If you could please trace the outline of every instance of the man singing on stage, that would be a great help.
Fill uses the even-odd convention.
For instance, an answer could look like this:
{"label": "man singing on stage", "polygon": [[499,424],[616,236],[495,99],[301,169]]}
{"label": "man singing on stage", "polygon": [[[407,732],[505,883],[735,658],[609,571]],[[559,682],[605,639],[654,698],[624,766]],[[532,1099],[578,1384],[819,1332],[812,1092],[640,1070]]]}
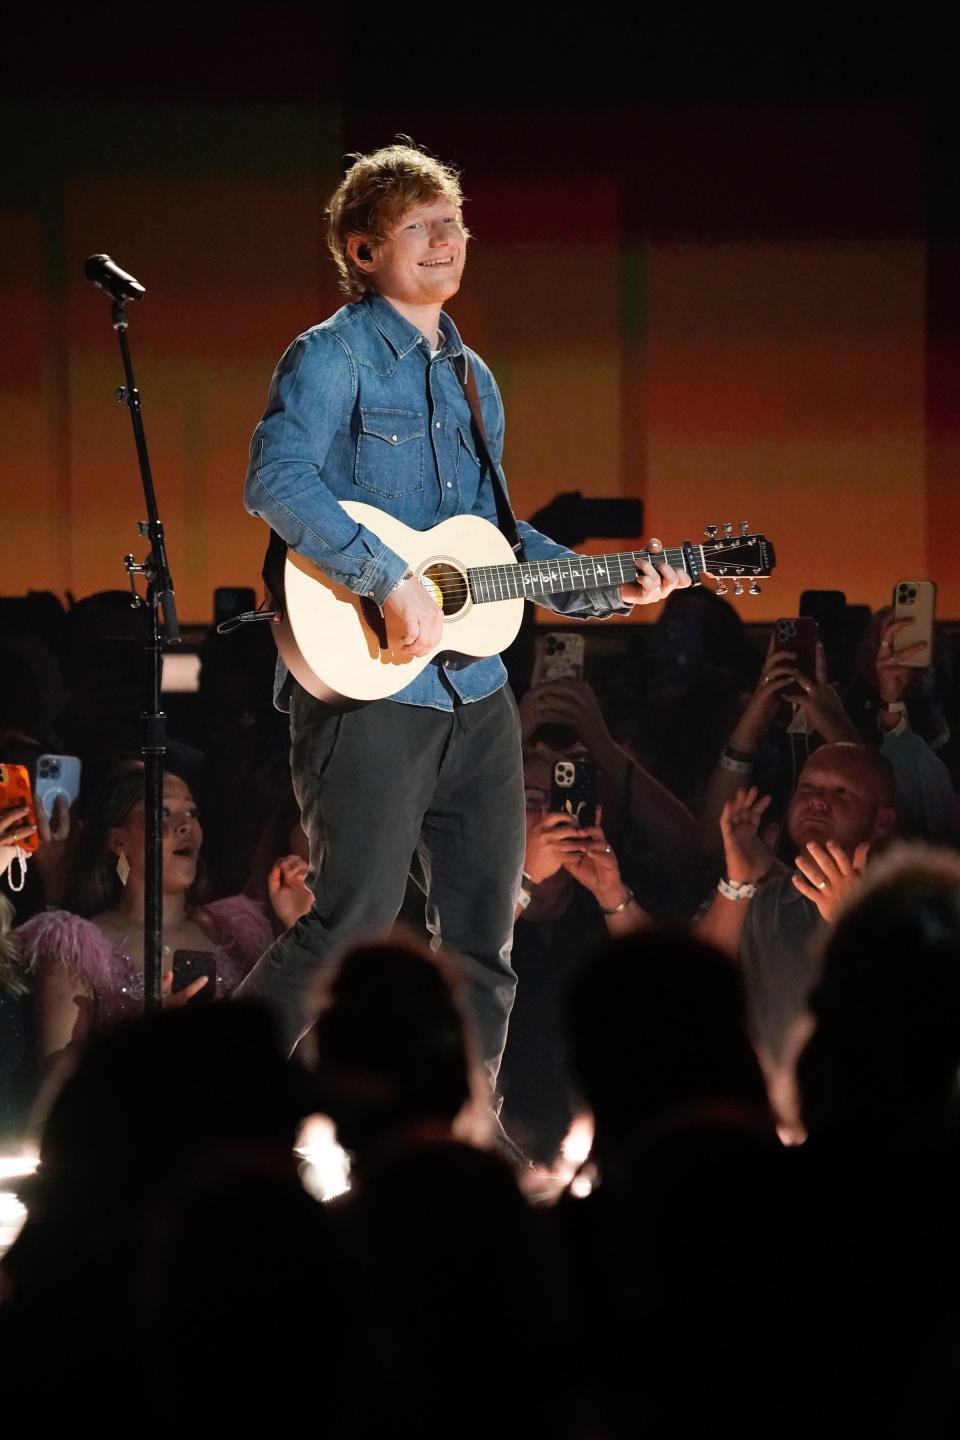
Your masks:
{"label": "man singing on stage", "polygon": [[[347,515],[340,502],[361,499],[422,532],[455,515],[479,515],[497,525],[504,412],[496,382],[481,358],[465,346],[443,306],[459,289],[468,247],[458,173],[413,146],[398,144],[356,158],[328,205],[328,244],[349,304],[293,341],[276,368],[264,416],[253,435],[244,501],[288,546],[382,610],[388,642],[404,656],[424,657],[443,634],[442,612],[400,555]],[[388,930],[399,911],[412,866],[426,893],[426,922],[435,940],[462,956],[465,993],[482,1060],[495,1084],[516,982],[510,963],[511,936],[526,836],[518,715],[499,655],[473,661],[444,650],[395,696],[348,709],[320,702],[279,665],[275,703],[290,713],[292,778],[310,848],[312,910],[266,951],[240,990],[274,1006],[290,1049],[315,1018],[316,978],[346,942]],[[569,616],[603,616],[660,600],[690,578],[644,560],[634,583],[546,600],[550,608]],[[570,553],[521,521],[518,527],[529,560],[551,560]],[[496,474],[486,464],[465,388],[470,372],[476,383],[486,443]]]}

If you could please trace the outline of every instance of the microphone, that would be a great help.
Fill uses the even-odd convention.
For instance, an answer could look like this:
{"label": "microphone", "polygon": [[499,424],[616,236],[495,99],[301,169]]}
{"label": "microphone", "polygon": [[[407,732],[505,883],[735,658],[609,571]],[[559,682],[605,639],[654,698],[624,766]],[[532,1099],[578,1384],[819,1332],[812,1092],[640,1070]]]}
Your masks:
{"label": "microphone", "polygon": [[87,281],[100,289],[115,301],[120,303],[141,298],[146,294],[145,289],[138,281],[118,267],[107,254],[90,256],[84,263],[84,273]]}

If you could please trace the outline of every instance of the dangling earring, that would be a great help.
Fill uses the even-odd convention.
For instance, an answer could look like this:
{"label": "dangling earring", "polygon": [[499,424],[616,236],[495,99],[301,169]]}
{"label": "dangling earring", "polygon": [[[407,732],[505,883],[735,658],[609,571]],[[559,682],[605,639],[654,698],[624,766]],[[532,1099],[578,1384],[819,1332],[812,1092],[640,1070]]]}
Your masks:
{"label": "dangling earring", "polygon": [[124,887],[127,885],[131,869],[130,864],[125,852],[120,852],[116,862],[116,872],[121,883]]}

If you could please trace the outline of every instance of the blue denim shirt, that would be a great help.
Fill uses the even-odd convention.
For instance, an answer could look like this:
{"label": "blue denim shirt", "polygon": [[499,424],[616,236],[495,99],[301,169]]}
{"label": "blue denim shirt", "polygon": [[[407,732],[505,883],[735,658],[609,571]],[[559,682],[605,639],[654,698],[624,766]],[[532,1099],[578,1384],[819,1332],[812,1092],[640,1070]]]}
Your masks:
{"label": "blue denim shirt", "polygon": [[[427,339],[382,297],[369,295],[296,338],[281,359],[272,380],[266,411],[252,437],[245,489],[246,509],[267,521],[288,546],[310,558],[339,583],[382,604],[408,563],[367,528],[354,522],[338,502],[353,499],[382,508],[413,529],[424,531],[457,514],[477,514],[497,524],[492,482],[483,470],[471,429],[471,414],[461,380],[469,364],[475,371],[489,450],[499,469],[504,433],[504,412],[496,381],[480,357],[464,346],[450,317],[440,314],[441,348],[434,357]],[[394,700],[449,710],[457,699],[467,702],[484,698],[502,686],[507,676],[499,655],[474,661],[447,651],[433,660]],[[550,598],[543,602],[560,614],[588,617],[630,612],[615,588]],[[572,553],[521,521],[517,524],[530,560],[552,559]],[[287,673],[280,663],[275,694],[279,707],[286,709]]]}

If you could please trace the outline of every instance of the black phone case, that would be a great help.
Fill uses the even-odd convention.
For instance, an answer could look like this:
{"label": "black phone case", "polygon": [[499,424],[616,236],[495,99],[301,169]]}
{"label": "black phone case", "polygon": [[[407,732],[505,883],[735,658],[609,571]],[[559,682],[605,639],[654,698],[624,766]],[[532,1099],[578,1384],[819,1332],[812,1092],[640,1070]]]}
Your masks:
{"label": "black phone case", "polygon": [[188,1005],[213,1002],[216,994],[216,955],[212,952],[202,951],[176,950],[173,955],[172,965],[173,971],[172,993],[177,994],[203,975],[208,976],[208,983],[186,1002]]}
{"label": "black phone case", "polygon": [[560,760],[555,763],[550,795],[550,810],[570,814],[582,829],[596,824],[596,775],[594,767],[590,762],[579,760]]}

